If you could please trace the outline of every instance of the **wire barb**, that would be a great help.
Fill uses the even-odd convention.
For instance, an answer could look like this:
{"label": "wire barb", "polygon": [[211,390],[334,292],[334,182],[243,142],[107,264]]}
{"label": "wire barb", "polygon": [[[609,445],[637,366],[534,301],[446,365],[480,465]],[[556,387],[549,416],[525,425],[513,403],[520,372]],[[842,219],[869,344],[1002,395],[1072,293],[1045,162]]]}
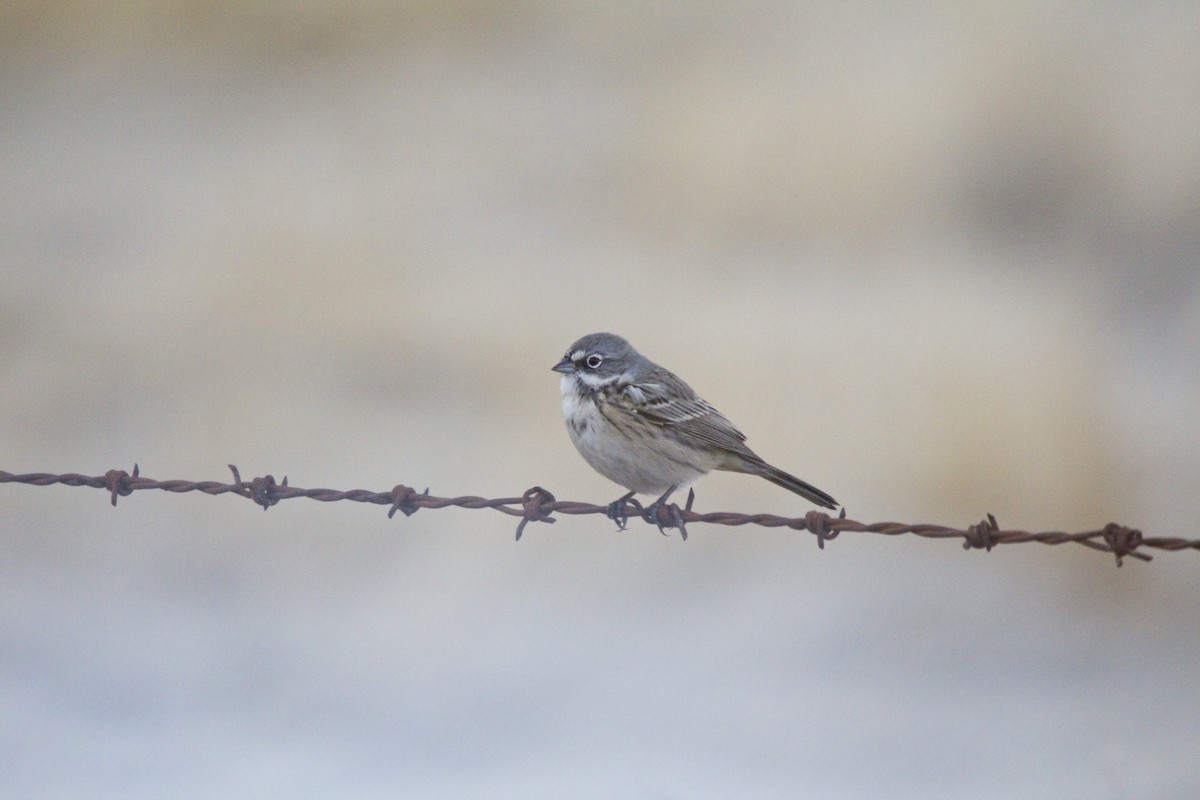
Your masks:
{"label": "wire barb", "polygon": [[963,544],[963,550],[980,549],[990,552],[994,544],[993,535],[1000,530],[994,515],[988,513],[986,518],[980,522],[967,528]]}
{"label": "wire barb", "polygon": [[423,493],[418,493],[412,488],[398,483],[391,491],[392,505],[388,512],[388,519],[393,518],[398,509],[407,517],[412,516],[420,508],[416,501],[421,498],[429,498],[429,491],[428,486]]}
{"label": "wire barb", "polygon": [[279,490],[288,488],[288,479],[285,475],[281,484],[277,484],[275,478],[269,474],[265,476],[253,478],[248,486],[242,481],[238,468],[230,463],[229,467],[233,473],[235,481],[233,489],[237,494],[250,499],[265,510],[278,503],[282,496]]}
{"label": "wire barb", "polygon": [[139,477],[139,465],[135,463],[132,475],[123,470],[111,469],[104,474],[105,484],[111,496],[111,505],[115,507],[119,496],[128,496],[133,493],[133,488],[130,484],[130,479]]}
{"label": "wire barb", "polygon": [[1136,557],[1141,557],[1149,560],[1148,556],[1133,551],[1143,543],[1142,531],[1113,523],[1110,523],[1104,527],[1103,539],[1113,554],[1118,568],[1122,566],[1124,556],[1129,555]]}
{"label": "wire barb", "polygon": [[546,522],[552,524],[558,521],[551,516],[556,500],[553,494],[538,486],[534,486],[525,492],[522,496],[523,517],[517,527],[515,537],[516,542],[520,540],[526,525],[530,522]]}
{"label": "wire barb", "polygon": [[[816,536],[819,549],[843,532],[872,533],[891,536],[906,534],[933,539],[961,539],[964,548],[989,551],[997,545],[1037,542],[1049,545],[1072,543],[1113,554],[1119,568],[1126,556],[1150,562],[1146,549],[1166,551],[1200,550],[1200,539],[1143,536],[1140,530],[1112,522],[1100,529],[1075,533],[1001,530],[993,514],[964,530],[940,525],[890,522],[864,523],[847,518],[844,507],[836,519],[816,509],[799,518],[729,512],[700,513],[693,510],[694,492],[690,492],[683,509],[676,504],[642,507],[634,497],[624,498],[616,513],[619,523],[638,516],[664,533],[670,528],[679,528],[683,540],[687,538],[686,524],[704,523],[732,526],[753,525],[765,528],[786,528],[809,531]],[[141,476],[137,463],[131,474],[114,468],[99,476],[40,473],[14,474],[0,470],[0,483],[20,483],[34,486],[65,485],[105,489],[112,504],[135,491],[155,489],[174,493],[199,492],[210,495],[231,493],[247,498],[266,509],[282,500],[303,497],[324,502],[344,500],[387,506],[389,519],[399,510],[409,517],[420,508],[491,509],[520,518],[515,533],[519,541],[528,522],[556,522],[554,514],[600,514],[614,519],[612,506],[557,500],[552,493],[535,485],[518,498],[434,497],[399,483],[388,492],[289,487],[287,476],[278,484],[270,474],[244,482],[237,467],[229,464],[235,482],[170,480],[160,481]]]}
{"label": "wire barb", "polygon": [[[825,512],[817,510],[812,510],[805,515],[804,522],[805,528],[816,536],[819,549],[824,550],[826,541],[831,541],[839,536],[840,530],[831,530],[828,524],[834,520]],[[841,515],[844,520],[844,508]]]}

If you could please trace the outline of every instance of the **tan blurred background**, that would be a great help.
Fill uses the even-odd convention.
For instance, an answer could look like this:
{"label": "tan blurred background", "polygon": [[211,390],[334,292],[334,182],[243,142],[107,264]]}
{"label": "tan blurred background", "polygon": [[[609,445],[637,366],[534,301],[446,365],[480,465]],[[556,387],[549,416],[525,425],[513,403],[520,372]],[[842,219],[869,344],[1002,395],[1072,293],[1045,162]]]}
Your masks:
{"label": "tan blurred background", "polygon": [[[513,495],[539,483],[563,498],[607,502],[621,493],[578,459],[563,430],[554,362],[579,334],[612,329],[681,375],[742,426],[759,453],[837,496],[857,519],[971,524],[992,511],[1006,528],[1080,530],[1119,520],[1157,536],[1200,536],[1200,12],[1193,3],[733,4],[9,2],[0,11],[0,469],[98,474],[138,462],[148,477],[227,480],[226,463],[302,485],[383,490],[402,482],[443,494]],[[1177,798],[1200,795],[1200,558],[1187,552],[1124,565],[1084,548],[1025,545],[967,554],[954,543],[844,535],[820,553],[810,535],[695,525],[688,542],[588,517],[531,526],[516,545],[510,517],[450,509],[388,520],[381,508],[291,500],[265,513],[236,499],[139,493],[112,509],[102,491],[5,485],[0,497],[0,795],[15,797]],[[800,499],[746,476],[715,475],[699,484],[698,509],[805,513]]]}

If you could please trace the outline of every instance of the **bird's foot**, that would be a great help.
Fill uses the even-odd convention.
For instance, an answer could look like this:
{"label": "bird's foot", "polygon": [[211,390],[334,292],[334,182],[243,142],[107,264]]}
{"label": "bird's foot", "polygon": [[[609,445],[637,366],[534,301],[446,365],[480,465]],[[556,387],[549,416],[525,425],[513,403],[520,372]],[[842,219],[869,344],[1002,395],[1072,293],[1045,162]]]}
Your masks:
{"label": "bird's foot", "polygon": [[[688,538],[681,510],[677,504],[666,502],[677,487],[672,485],[664,494],[644,509],[642,515],[644,520],[657,526],[662,535],[667,535],[666,526],[678,528],[684,541]],[[690,510],[695,493],[690,490],[686,508]]]}
{"label": "bird's foot", "polygon": [[619,532],[627,529],[627,522],[630,515],[627,508],[628,505],[633,505],[639,514],[643,513],[643,509],[638,501],[633,499],[635,492],[631,491],[608,505],[606,516],[617,524]]}

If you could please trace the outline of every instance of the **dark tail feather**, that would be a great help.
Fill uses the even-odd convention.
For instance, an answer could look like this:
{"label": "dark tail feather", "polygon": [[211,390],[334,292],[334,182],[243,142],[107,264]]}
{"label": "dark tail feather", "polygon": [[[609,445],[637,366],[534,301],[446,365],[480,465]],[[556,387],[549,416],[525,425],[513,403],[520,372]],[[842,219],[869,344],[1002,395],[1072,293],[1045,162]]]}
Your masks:
{"label": "dark tail feather", "polygon": [[838,509],[838,503],[833,497],[819,489],[775,467],[763,462],[756,473],[775,484],[791,491],[818,505],[834,510]]}

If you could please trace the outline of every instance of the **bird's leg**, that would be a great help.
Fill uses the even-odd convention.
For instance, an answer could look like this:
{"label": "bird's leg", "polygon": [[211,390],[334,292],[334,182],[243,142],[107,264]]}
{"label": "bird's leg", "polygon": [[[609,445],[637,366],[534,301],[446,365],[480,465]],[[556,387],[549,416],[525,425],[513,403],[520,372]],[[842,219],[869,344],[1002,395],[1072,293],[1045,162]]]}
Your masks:
{"label": "bird's leg", "polygon": [[[656,525],[662,534],[667,535],[663,524],[660,519],[658,512],[678,487],[673,484],[656,500],[643,510],[643,517],[646,521]],[[672,504],[669,509],[674,526],[680,529],[682,538],[686,540],[687,535],[679,509],[677,505]]]}
{"label": "bird's leg", "polygon": [[[607,517],[618,524],[618,530],[622,531],[626,529],[626,524],[629,516],[625,508],[627,503],[631,501],[635,493],[633,490],[607,506]],[[634,505],[639,505],[640,512],[640,504],[633,500]]]}

